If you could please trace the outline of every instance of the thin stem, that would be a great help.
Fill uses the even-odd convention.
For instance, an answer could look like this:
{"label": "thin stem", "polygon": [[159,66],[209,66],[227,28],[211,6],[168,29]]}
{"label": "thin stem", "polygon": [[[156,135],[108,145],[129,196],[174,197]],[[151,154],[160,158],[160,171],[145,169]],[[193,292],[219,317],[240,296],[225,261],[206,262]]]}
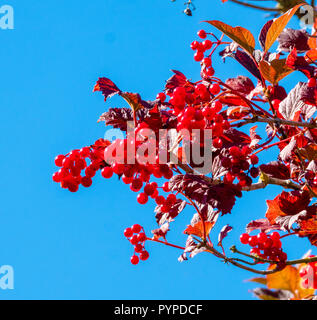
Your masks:
{"label": "thin stem", "polygon": [[242,5],[248,7],[264,11],[271,12],[278,12],[280,11],[276,8],[268,8],[256,5],[251,4],[237,0],[230,0],[231,2]]}
{"label": "thin stem", "polygon": [[172,244],[166,241],[165,242],[160,240],[147,237],[146,239],[147,241],[151,241],[159,243],[172,247],[183,250],[185,250],[185,248],[177,245]]}

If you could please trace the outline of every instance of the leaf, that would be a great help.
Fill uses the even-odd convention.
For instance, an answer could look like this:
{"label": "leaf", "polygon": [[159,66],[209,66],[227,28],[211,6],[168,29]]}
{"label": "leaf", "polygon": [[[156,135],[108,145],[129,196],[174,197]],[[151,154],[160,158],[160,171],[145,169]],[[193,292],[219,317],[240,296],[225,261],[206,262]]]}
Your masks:
{"label": "leaf", "polygon": [[293,154],[293,150],[295,149],[297,143],[295,138],[293,136],[292,138],[288,144],[282,149],[279,156],[281,160],[286,162],[291,159]]}
{"label": "leaf", "polygon": [[305,55],[305,60],[309,63],[313,62],[313,61],[317,60],[317,49],[312,49],[308,51],[307,51]]}
{"label": "leaf", "polygon": [[184,231],[185,234],[199,236],[197,237],[203,238],[204,236],[204,224],[205,226],[205,235],[208,236],[213,227],[215,223],[207,221],[206,221],[203,223],[202,221],[198,221],[197,223],[192,226],[193,225],[188,225],[186,229]]}
{"label": "leaf", "polygon": [[279,112],[283,115],[284,119],[294,121],[298,121],[302,110],[306,106],[302,99],[302,93],[304,89],[305,91],[306,85],[306,84],[302,82],[299,82],[289,93],[287,97],[280,103],[279,108]]}
{"label": "leaf", "polygon": [[285,290],[277,290],[275,291],[264,288],[257,288],[251,291],[255,294],[255,296],[263,300],[289,300],[293,298],[293,296],[289,291]]}
{"label": "leaf", "polygon": [[[287,290],[293,293],[295,299],[302,299],[314,293],[314,290],[308,289],[304,289],[301,285],[301,278],[299,274],[299,270],[293,266],[286,266],[283,270],[272,274],[267,275],[267,287],[270,289]],[[275,268],[272,265],[269,269]]]}
{"label": "leaf", "polygon": [[210,21],[205,21],[207,22],[215,27],[221,31],[238,44],[249,53],[252,55],[255,47],[255,40],[251,32],[248,30],[244,28],[240,27],[232,27],[220,21],[214,20]]}
{"label": "leaf", "polygon": [[93,92],[100,91],[101,91],[104,96],[104,100],[106,101],[108,97],[109,98],[113,96],[113,95],[121,93],[120,89],[109,79],[104,77],[100,78],[99,78],[95,86],[94,87]]}
{"label": "leaf", "polygon": [[248,54],[243,51],[239,50],[236,50],[236,52],[229,55],[242,65],[245,68],[254,76],[258,79],[261,80],[261,75],[258,67]]}
{"label": "leaf", "polygon": [[[299,275],[297,268],[296,268],[292,266],[286,266],[283,270],[272,274],[267,275],[267,287],[270,289],[274,289],[287,290],[295,294],[295,290],[298,289],[299,285],[300,278]],[[269,268],[273,268],[275,267],[271,267]]]}
{"label": "leaf", "polygon": [[288,167],[286,165],[279,161],[271,161],[273,162],[268,162],[270,163],[260,165],[260,170],[269,176],[272,177],[284,180],[286,180],[290,178],[290,171]]}
{"label": "leaf", "polygon": [[282,60],[275,59],[270,63],[264,60],[260,61],[259,66],[261,73],[263,77],[274,85],[275,85],[281,80],[293,71],[293,70],[286,65],[286,59],[280,59]]}
{"label": "leaf", "polygon": [[179,215],[178,214],[182,212],[186,206],[186,201],[179,199],[177,199],[177,200],[172,206],[169,211],[170,212],[164,213],[161,211],[162,207],[161,205],[157,206],[154,211],[155,211],[156,215],[155,215],[157,223],[160,225],[164,224],[166,222],[171,222],[175,218]]}
{"label": "leaf", "polygon": [[266,201],[268,208],[265,216],[269,221],[272,224],[270,225],[275,225],[276,223],[276,218],[281,216],[285,216],[286,214],[280,209],[279,202],[279,196],[278,196],[272,200],[268,200]]}
{"label": "leaf", "polygon": [[118,128],[123,131],[127,131],[127,122],[133,120],[133,114],[131,109],[125,108],[110,108],[109,110],[101,115],[98,121],[99,122],[101,121],[105,121],[105,124],[113,126],[114,128]]}
{"label": "leaf", "polygon": [[262,219],[254,220],[247,225],[246,230],[247,233],[250,233],[255,230],[259,230],[262,232],[269,232],[275,230],[280,230],[280,226],[276,224],[271,224],[268,219],[264,219],[266,218]]}
{"label": "leaf", "polygon": [[175,70],[173,70],[171,71],[175,74],[173,76],[169,78],[166,82],[165,89],[167,94],[168,94],[172,93],[175,88],[184,86],[187,82],[188,81],[184,74],[179,71]]}
{"label": "leaf", "polygon": [[259,41],[263,50],[265,49],[265,43],[267,35],[267,33],[271,26],[273,22],[273,20],[269,20],[269,21],[265,23],[265,24],[262,28],[260,32],[259,39]]}
{"label": "leaf", "polygon": [[264,45],[265,52],[267,52],[281,33],[298,9],[300,7],[304,5],[306,3],[301,3],[290,9],[288,11],[278,18],[274,20],[267,33],[265,41],[265,47]]}
{"label": "leaf", "polygon": [[291,231],[293,224],[298,223],[299,223],[300,220],[306,217],[307,217],[307,212],[308,211],[304,210],[299,213],[294,215],[290,215],[282,217],[277,217],[276,219],[276,223],[281,226],[281,229],[285,231]]}
{"label": "leaf", "polygon": [[225,81],[226,85],[230,86],[230,88],[242,94],[249,94],[255,88],[253,83],[251,79],[245,76],[241,76],[241,75],[235,78],[230,78]]}
{"label": "leaf", "polygon": [[153,237],[156,241],[157,240],[162,237],[164,239],[166,239],[166,235],[169,230],[169,223],[164,223],[160,228],[153,230],[152,229]]}
{"label": "leaf", "polygon": [[305,30],[301,30],[289,28],[287,28],[281,33],[277,39],[279,43],[278,49],[276,50],[280,51],[289,52],[294,48],[296,48],[297,52],[304,52],[309,50],[310,48],[308,44],[309,35]]}
{"label": "leaf", "polygon": [[266,277],[255,277],[257,278],[253,278],[246,280],[249,282],[253,282],[265,285],[267,284],[267,280]]}
{"label": "leaf", "polygon": [[222,242],[225,237],[227,237],[229,232],[232,231],[233,228],[229,225],[228,224],[224,226],[221,230],[218,236],[218,246],[222,246]]}

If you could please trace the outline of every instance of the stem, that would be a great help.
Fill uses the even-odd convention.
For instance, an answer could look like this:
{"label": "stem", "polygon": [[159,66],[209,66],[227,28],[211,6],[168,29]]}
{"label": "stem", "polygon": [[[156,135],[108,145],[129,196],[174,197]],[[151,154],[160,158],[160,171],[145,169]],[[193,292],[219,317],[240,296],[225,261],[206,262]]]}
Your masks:
{"label": "stem", "polygon": [[160,240],[147,237],[146,239],[147,241],[151,241],[159,243],[172,247],[183,250],[185,250],[185,248],[177,245],[172,244],[166,241],[165,242]]}
{"label": "stem", "polygon": [[282,124],[297,127],[303,127],[311,129],[313,129],[317,128],[317,124],[315,123],[309,122],[311,123],[305,122],[294,121],[277,118],[270,118],[272,119],[257,117],[259,116],[256,116],[250,119],[247,119],[232,126],[234,126],[239,128],[247,124],[252,123],[259,122],[271,124],[275,124],[279,125]]}
{"label": "stem", "polygon": [[237,0],[230,0],[231,2],[242,5],[246,7],[250,7],[251,8],[260,10],[270,12],[278,12],[280,11],[276,8],[268,8],[256,5],[251,4]]}

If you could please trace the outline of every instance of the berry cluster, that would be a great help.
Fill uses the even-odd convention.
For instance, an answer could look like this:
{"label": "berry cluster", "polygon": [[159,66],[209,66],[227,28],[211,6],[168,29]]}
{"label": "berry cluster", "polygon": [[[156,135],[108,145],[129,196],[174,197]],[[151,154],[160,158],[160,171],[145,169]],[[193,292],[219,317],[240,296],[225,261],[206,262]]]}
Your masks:
{"label": "berry cluster", "polygon": [[280,236],[278,232],[274,232],[268,236],[265,232],[262,232],[257,235],[251,236],[247,233],[245,233],[240,236],[240,240],[242,244],[249,244],[252,248],[249,254],[257,256],[263,259],[274,261],[285,262],[287,259],[287,254],[282,251],[282,244],[280,240]]}
{"label": "berry cluster", "polygon": [[[228,156],[224,156],[221,160],[222,166],[228,170],[227,174],[224,177],[224,183],[233,183],[234,179],[237,178],[239,182],[237,183],[242,187],[249,186],[253,183],[251,178],[256,178],[259,174],[259,169],[253,166],[258,164],[259,160],[257,156],[253,154],[251,154],[252,150],[247,145],[240,149],[237,145],[232,147],[230,147]],[[250,164],[252,166],[250,169]],[[247,173],[244,172],[247,171]],[[247,175],[250,174],[250,176]]]}
{"label": "berry cluster", "polygon": [[[76,149],[65,155],[58,155],[55,159],[55,165],[61,168],[53,174],[53,181],[61,184],[61,187],[67,189],[72,192],[77,192],[80,184],[85,187],[90,187],[92,184],[92,178],[100,168],[102,160],[98,155],[95,150],[91,147],[85,147],[79,150]],[[87,159],[91,163],[87,165]],[[84,169],[84,176],[81,175]]]}
{"label": "berry cluster", "polygon": [[146,261],[149,257],[149,253],[145,250],[144,245],[147,238],[143,228],[139,224],[135,224],[130,228],[126,228],[124,231],[124,235],[130,242],[134,247],[134,253],[131,258],[130,260],[133,265],[137,265],[139,262],[139,260]]}
{"label": "berry cluster", "polygon": [[213,45],[213,42],[208,39],[205,38],[207,38],[207,34],[204,30],[200,30],[197,34],[199,38],[204,39],[205,39],[203,42],[195,41],[192,42],[191,45],[192,50],[195,50],[194,59],[196,62],[200,62],[202,66],[202,76],[205,77],[211,77],[213,76],[215,72],[212,66],[212,63],[210,55],[205,56],[205,52],[211,49]]}
{"label": "berry cluster", "polygon": [[[300,276],[302,279],[301,286],[306,289],[312,288],[317,290],[317,262],[312,262],[305,265],[300,268]],[[315,257],[311,255],[310,254],[309,258]]]}

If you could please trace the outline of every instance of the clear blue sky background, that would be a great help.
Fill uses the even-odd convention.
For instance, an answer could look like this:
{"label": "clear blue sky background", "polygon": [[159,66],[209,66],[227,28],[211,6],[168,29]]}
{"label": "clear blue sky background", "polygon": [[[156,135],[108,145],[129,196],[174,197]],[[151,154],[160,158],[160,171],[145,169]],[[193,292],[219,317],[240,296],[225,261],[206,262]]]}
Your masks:
{"label": "clear blue sky background", "polygon": [[[133,248],[122,235],[123,229],[134,223],[140,223],[149,231],[156,228],[152,202],[143,207],[136,204],[136,195],[115,179],[106,182],[98,175],[90,189],[81,189],[76,195],[64,190],[50,180],[55,167],[53,162],[55,155],[88,145],[105,134],[105,125],[96,123],[98,116],[110,106],[125,106],[121,100],[115,99],[105,104],[101,95],[91,91],[99,76],[110,77],[121,89],[141,93],[144,99],[154,99],[170,75],[170,69],[180,70],[193,79],[199,79],[199,65],[193,62],[193,53],[189,47],[191,41],[195,39],[197,30],[206,25],[199,22],[208,19],[220,19],[235,25],[242,25],[257,33],[266,20],[263,14],[231,4],[222,5],[220,0],[204,0],[196,1],[199,8],[191,18],[181,14],[183,0],[172,3],[168,0],[97,0],[93,1],[71,0],[22,1],[6,0],[3,4],[11,4],[15,10],[15,30],[0,30],[2,48],[0,52],[1,70],[0,101],[1,109],[1,149],[0,264],[13,265],[15,272],[15,290],[0,291],[0,299],[253,299],[248,290],[254,286],[244,282],[252,274],[225,265],[211,255],[201,254],[188,262],[178,263],[179,250],[154,244],[147,245],[151,258],[146,262],[133,267],[129,261]],[[217,231],[228,222],[235,228],[226,241],[227,245],[237,244],[239,235],[250,220],[263,217],[266,209],[265,198],[273,198],[280,189],[274,188],[247,195],[239,201],[232,214],[221,218],[213,236],[216,242]],[[187,237],[181,233],[193,214],[189,208],[171,225],[170,240],[183,245]],[[216,74],[224,79],[236,76],[244,71],[237,64],[228,60],[224,65],[220,60],[215,62]],[[301,256],[309,245],[306,240],[286,241],[291,257]]]}

